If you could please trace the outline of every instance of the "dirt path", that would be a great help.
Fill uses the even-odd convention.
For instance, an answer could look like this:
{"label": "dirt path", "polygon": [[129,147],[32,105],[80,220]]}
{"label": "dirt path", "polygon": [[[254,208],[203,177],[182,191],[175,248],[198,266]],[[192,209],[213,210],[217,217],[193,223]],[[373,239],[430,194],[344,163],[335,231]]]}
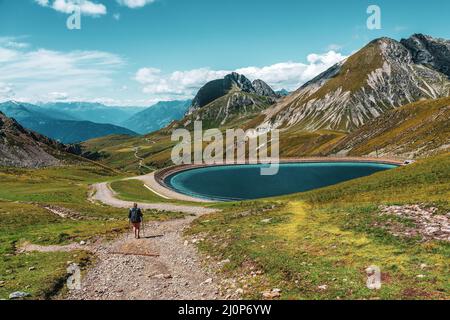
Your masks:
{"label": "dirt path", "polygon": [[[133,202],[117,199],[115,194],[113,190],[109,187],[108,183],[101,183],[93,185],[95,193],[91,198],[92,200],[99,201],[103,203],[114,207],[123,208],[129,208],[133,206]],[[143,203],[139,206],[144,209],[149,209],[163,211],[177,212],[181,212],[189,214],[204,214],[216,212],[216,210],[207,208],[191,206],[179,205],[168,204],[162,203]]]}
{"label": "dirt path", "polygon": [[[150,171],[151,172],[155,170],[155,168],[152,168],[144,164],[144,160],[146,160],[138,155],[140,148],[141,147],[137,147],[134,149],[135,153],[134,154],[135,158],[139,160],[139,164],[140,168],[144,168]],[[147,141],[149,140],[147,139],[146,139]]]}
{"label": "dirt path", "polygon": [[196,217],[189,218],[161,223],[150,223],[146,225],[146,238],[139,240],[134,240],[130,235],[126,235],[111,243],[104,243],[93,249],[98,259],[97,263],[82,280],[82,289],[71,291],[67,299],[74,300],[131,300],[168,300],[217,299],[221,298],[215,277],[212,273],[201,266],[195,247],[183,239],[182,232]]}
{"label": "dirt path", "polygon": [[[89,247],[89,251],[93,252],[97,259],[95,265],[87,271],[81,282],[81,290],[71,290],[66,299],[73,300],[179,300],[223,299],[219,291],[219,280],[215,278],[214,273],[202,266],[195,246],[183,238],[183,232],[195,218],[204,214],[214,212],[214,210],[199,207],[179,206],[168,204],[144,204],[141,208],[182,212],[193,214],[185,218],[163,222],[150,222],[145,224],[145,235],[144,239],[136,240],[130,233],[122,236],[115,241],[99,243]],[[116,207],[127,208],[133,203],[116,199],[113,192],[106,183],[101,183],[94,186],[96,193],[91,199]]]}

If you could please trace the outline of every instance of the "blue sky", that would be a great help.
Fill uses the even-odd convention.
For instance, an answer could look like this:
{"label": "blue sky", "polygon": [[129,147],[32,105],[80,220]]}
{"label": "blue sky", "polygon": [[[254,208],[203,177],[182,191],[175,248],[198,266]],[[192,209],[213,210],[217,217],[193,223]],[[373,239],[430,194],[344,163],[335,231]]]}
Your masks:
{"label": "blue sky", "polygon": [[[359,49],[372,39],[383,36],[399,39],[418,32],[450,39],[450,2],[442,0],[417,1],[387,0],[321,0],[311,1],[287,0],[84,0],[81,30],[67,30],[66,25],[72,0],[0,0],[0,100],[13,99],[27,101],[79,100],[96,101],[119,105],[149,105],[160,100],[183,99],[192,97],[200,86],[231,71],[239,71],[252,79],[261,78],[277,89],[293,90],[320,72]],[[382,30],[370,30],[366,28],[367,7],[372,4],[379,5],[382,15]]]}

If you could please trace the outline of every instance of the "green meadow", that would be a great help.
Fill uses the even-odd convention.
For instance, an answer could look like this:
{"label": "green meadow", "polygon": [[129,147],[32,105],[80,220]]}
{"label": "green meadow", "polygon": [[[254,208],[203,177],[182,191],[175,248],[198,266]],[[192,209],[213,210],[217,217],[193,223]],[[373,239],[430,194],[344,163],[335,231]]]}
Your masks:
{"label": "green meadow", "polygon": [[[126,231],[128,227],[127,212],[123,210],[88,201],[89,185],[93,183],[121,179],[114,172],[97,166],[70,166],[35,170],[4,168],[0,169],[0,294],[0,298],[7,299],[12,291],[23,291],[31,293],[32,299],[43,299],[52,297],[63,289],[66,276],[67,261],[77,262],[82,266],[89,264],[93,258],[86,252],[61,252],[41,253],[37,252],[23,253],[16,252],[24,242],[40,245],[62,245],[82,241],[93,241],[99,238],[109,239]],[[64,219],[44,209],[41,205],[50,205],[72,210],[80,214],[80,220]],[[179,217],[179,214],[163,213],[145,211],[149,220],[163,220]]]}

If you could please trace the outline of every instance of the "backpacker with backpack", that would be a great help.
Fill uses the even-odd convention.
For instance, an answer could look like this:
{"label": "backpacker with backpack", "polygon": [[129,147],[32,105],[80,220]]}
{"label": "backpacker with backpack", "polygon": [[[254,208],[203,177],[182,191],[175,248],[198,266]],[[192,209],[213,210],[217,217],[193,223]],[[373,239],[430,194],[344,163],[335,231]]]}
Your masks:
{"label": "backpacker with backpack", "polygon": [[131,208],[129,214],[129,218],[132,224],[133,223],[141,223],[142,221],[142,215],[143,217],[141,210],[138,208]]}

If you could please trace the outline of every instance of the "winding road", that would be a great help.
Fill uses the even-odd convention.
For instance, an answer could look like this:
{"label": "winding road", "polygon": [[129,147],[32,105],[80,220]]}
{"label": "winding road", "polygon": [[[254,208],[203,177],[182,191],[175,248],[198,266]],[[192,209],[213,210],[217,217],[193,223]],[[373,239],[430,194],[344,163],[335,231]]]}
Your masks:
{"label": "winding road", "polygon": [[[92,186],[95,192],[93,196],[91,196],[91,200],[98,201],[103,203],[107,205],[119,208],[131,208],[134,202],[121,200],[116,197],[117,195],[110,187],[108,183],[99,183]],[[148,209],[162,211],[179,212],[196,215],[213,213],[218,211],[214,209],[201,207],[197,206],[179,205],[172,204],[168,203],[139,203],[139,206],[144,209]],[[141,180],[141,176],[134,179]]]}

